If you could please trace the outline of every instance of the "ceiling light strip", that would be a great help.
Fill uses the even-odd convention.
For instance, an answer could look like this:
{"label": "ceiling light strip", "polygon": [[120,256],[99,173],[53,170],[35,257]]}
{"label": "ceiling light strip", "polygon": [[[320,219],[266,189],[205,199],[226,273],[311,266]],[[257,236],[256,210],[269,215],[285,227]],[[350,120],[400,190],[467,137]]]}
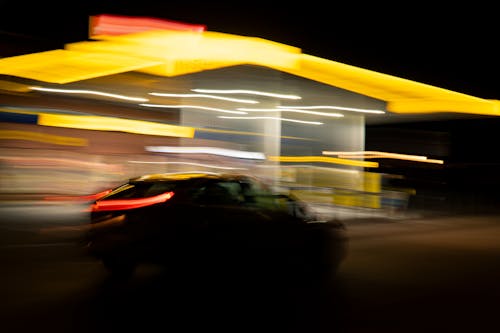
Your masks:
{"label": "ceiling light strip", "polygon": [[288,94],[281,94],[268,92],[251,90],[237,89],[200,89],[191,89],[191,91],[202,93],[225,94],[246,94],[263,96],[279,98],[283,99],[287,99],[298,100],[302,98],[301,96]]}
{"label": "ceiling light strip", "polygon": [[262,152],[253,152],[237,150],[220,148],[214,147],[190,147],[168,146],[146,146],[145,151],[164,153],[196,154],[208,154],[247,159],[253,159],[264,160],[265,156]]}
{"label": "ceiling light strip", "polygon": [[247,112],[230,110],[222,109],[218,108],[208,107],[197,105],[182,105],[184,104],[175,105],[155,104],[141,103],[140,106],[150,107],[155,108],[174,108],[181,109],[179,108],[186,109],[195,109],[211,111],[226,113],[235,114],[247,114]]}
{"label": "ceiling light strip", "polygon": [[107,93],[98,91],[91,90],[71,89],[61,89],[41,87],[35,87],[30,87],[31,90],[46,92],[60,93],[67,94],[86,94],[95,95],[114,98],[117,99],[132,101],[137,102],[146,102],[149,100],[145,98],[134,97],[118,94]]}
{"label": "ceiling light strip", "polygon": [[357,112],[367,113],[378,114],[385,114],[385,111],[380,110],[368,109],[355,108],[338,106],[326,105],[319,105],[317,106],[277,106],[278,108],[283,109],[298,109],[307,110],[324,109],[328,109],[339,110]]}
{"label": "ceiling light strip", "polygon": [[323,125],[323,122],[307,121],[286,118],[276,117],[265,116],[259,117],[254,117],[234,116],[217,116],[218,118],[229,119],[237,119],[244,120],[242,119],[251,120],[262,120],[266,119],[271,120],[277,120],[281,121],[298,123],[312,125]]}
{"label": "ceiling light strip", "polygon": [[243,99],[224,97],[214,95],[204,94],[192,94],[170,93],[164,93],[150,92],[149,95],[160,97],[172,97],[193,98],[206,98],[213,99],[222,100],[241,103],[252,104],[258,104],[259,102],[255,100]]}
{"label": "ceiling light strip", "polygon": [[301,113],[306,114],[323,116],[330,117],[338,117],[336,118],[344,117],[344,115],[339,113],[333,113],[323,112],[311,111],[296,109],[274,108],[261,108],[263,109],[255,108],[238,108],[237,110],[243,111],[254,112],[286,112]]}

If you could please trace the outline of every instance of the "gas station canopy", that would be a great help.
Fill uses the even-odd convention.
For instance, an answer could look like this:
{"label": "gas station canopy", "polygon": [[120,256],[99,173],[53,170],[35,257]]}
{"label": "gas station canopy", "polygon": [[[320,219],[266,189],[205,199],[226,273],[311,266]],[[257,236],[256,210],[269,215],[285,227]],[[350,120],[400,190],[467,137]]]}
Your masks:
{"label": "gas station canopy", "polygon": [[242,65],[260,66],[385,102],[386,111],[395,114],[415,114],[454,113],[493,116],[500,115],[500,101],[480,98],[417,82],[305,54],[298,48],[259,38],[207,31],[205,27],[146,18],[118,17],[106,14],[90,18],[90,40],[68,44],[61,49],[0,59],[0,74],[60,85],[132,71],[163,77],[175,77],[212,70]]}

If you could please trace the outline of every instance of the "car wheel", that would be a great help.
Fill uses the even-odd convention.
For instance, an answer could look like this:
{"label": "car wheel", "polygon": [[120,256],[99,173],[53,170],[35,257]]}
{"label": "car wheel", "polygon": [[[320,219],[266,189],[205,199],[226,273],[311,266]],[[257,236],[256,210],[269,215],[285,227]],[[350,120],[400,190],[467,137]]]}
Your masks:
{"label": "car wheel", "polygon": [[113,278],[122,279],[128,279],[135,273],[136,264],[123,258],[109,257],[101,259],[104,265]]}

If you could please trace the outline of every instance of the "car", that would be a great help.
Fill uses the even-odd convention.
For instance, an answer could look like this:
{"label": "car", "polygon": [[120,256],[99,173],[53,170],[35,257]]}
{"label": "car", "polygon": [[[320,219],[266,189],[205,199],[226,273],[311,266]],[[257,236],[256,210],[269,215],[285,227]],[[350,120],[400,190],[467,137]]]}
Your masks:
{"label": "car", "polygon": [[328,276],[336,272],[347,253],[347,236],[344,223],[334,220],[319,219],[306,203],[285,192],[276,190],[261,179],[248,174],[223,174],[203,172],[180,173],[148,174],[130,179],[114,189],[104,192],[91,203],[90,210],[89,228],[85,234],[85,247],[88,254],[102,262],[112,276],[129,278],[140,264],[153,264],[177,271],[203,267],[203,271],[235,271],[243,269],[249,272],[287,272],[313,274]]}

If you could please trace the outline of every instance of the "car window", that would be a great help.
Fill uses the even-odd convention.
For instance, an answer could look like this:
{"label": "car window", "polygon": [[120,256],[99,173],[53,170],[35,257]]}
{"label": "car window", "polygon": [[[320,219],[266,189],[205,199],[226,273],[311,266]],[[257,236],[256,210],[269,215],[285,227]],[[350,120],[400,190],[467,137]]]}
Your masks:
{"label": "car window", "polygon": [[258,209],[271,210],[302,219],[307,220],[311,220],[315,219],[315,215],[309,208],[306,203],[293,196],[288,195],[275,192],[270,188],[258,182],[248,182],[243,188],[247,187],[247,191],[245,195],[246,203],[250,203]]}
{"label": "car window", "polygon": [[144,191],[144,197],[146,197],[155,196],[166,192],[173,191],[176,187],[174,182],[157,182],[157,183],[150,184],[152,185]]}
{"label": "car window", "polygon": [[242,190],[240,185],[238,182],[228,181],[220,181],[207,184],[199,189],[193,196],[194,202],[201,204],[219,204],[223,205],[232,204],[239,204],[243,202]]}

